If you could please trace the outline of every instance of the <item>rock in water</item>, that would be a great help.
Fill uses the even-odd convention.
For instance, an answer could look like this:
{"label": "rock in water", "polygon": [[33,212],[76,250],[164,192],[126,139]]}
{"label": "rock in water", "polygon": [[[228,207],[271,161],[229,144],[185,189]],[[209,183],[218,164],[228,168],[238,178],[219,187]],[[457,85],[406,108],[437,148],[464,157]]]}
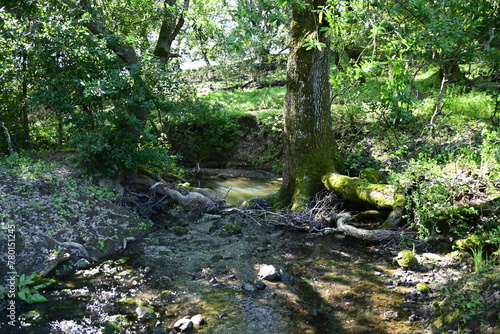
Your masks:
{"label": "rock in water", "polygon": [[271,281],[276,279],[278,276],[278,274],[276,268],[272,265],[263,265],[260,269],[258,275],[259,278],[265,280]]}

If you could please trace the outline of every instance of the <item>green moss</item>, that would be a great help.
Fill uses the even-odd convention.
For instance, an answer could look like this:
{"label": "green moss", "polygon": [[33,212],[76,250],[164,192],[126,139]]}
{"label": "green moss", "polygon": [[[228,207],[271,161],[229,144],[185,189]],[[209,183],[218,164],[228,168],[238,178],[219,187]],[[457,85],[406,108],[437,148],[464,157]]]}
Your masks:
{"label": "green moss", "polygon": [[218,254],[215,255],[210,258],[211,263],[212,262],[217,262],[221,260],[222,258],[222,256]]}
{"label": "green moss", "polygon": [[397,262],[400,266],[406,268],[410,268],[415,266],[418,264],[418,260],[415,256],[414,253],[410,250],[403,250],[399,252],[397,257],[395,258],[393,262]]}
{"label": "green moss", "polygon": [[421,282],[416,285],[418,291],[423,294],[427,294],[431,292],[431,290],[429,286],[425,283]]}
{"label": "green moss", "polygon": [[455,242],[456,247],[460,250],[468,250],[479,246],[483,244],[487,239],[487,238],[488,237],[475,234],[473,234],[464,239],[460,239]]}
{"label": "green moss", "polygon": [[223,228],[223,231],[233,233],[241,233],[242,229],[242,227],[238,225],[232,224],[228,223],[230,224],[226,224]]}
{"label": "green moss", "polygon": [[364,179],[370,183],[375,184],[381,184],[386,183],[386,180],[384,176],[377,170],[373,168],[366,168],[362,170],[361,170],[359,174],[360,178]]}
{"label": "green moss", "polygon": [[182,226],[176,226],[173,228],[173,232],[177,235],[184,235],[188,233],[189,231],[188,229]]}
{"label": "green moss", "polygon": [[123,307],[132,307],[136,305],[136,303],[135,299],[129,298],[122,298],[116,302],[117,305]]}

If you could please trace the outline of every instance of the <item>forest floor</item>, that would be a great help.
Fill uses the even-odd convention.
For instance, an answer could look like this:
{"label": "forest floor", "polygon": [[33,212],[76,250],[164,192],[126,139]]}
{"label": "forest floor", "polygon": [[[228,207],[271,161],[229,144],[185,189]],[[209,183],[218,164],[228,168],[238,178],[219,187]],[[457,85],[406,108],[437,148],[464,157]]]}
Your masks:
{"label": "forest floor", "polygon": [[[472,285],[466,281],[459,287],[453,287],[462,274],[473,271],[471,259],[463,254],[442,252],[422,242],[415,250],[421,263],[413,269],[401,269],[392,260],[405,245],[402,240],[372,245],[337,233],[327,235],[312,234],[286,226],[279,214],[235,207],[210,216],[168,209],[153,222],[141,218],[120,205],[120,197],[98,186],[98,181],[84,177],[59,155],[51,155],[42,160],[24,158],[0,166],[1,253],[8,255],[9,226],[15,225],[16,267],[18,275],[44,271],[58,282],[38,291],[49,300],[46,304],[28,304],[21,300],[16,301],[17,333],[50,331],[54,333],[93,332],[128,333],[169,333],[178,319],[201,313],[206,323],[194,329],[199,333],[438,333],[431,325],[440,311],[447,316],[446,323],[466,323],[472,327],[461,328],[478,333],[494,333],[498,331],[499,279],[498,268],[485,269]],[[450,313],[443,300],[455,293],[473,294],[473,302],[485,304],[489,313],[468,313],[477,306],[464,303],[452,306],[461,312]],[[263,265],[273,265],[277,271],[274,280],[258,276]],[[8,290],[5,273],[10,272],[7,255],[1,257],[2,286]],[[9,299],[3,297],[1,317],[6,318]],[[2,318],[0,333],[14,333]],[[418,283],[427,283],[431,291],[418,291]],[[16,287],[36,293],[35,284]],[[473,320],[460,318],[472,315]]]}

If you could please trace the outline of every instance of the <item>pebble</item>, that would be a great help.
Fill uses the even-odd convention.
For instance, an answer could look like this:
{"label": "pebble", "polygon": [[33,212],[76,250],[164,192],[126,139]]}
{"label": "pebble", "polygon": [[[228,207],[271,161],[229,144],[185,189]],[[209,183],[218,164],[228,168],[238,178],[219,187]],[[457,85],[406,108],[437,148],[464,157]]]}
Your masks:
{"label": "pebble", "polygon": [[399,313],[395,311],[388,311],[383,313],[384,317],[384,318],[388,318],[395,319],[399,318]]}

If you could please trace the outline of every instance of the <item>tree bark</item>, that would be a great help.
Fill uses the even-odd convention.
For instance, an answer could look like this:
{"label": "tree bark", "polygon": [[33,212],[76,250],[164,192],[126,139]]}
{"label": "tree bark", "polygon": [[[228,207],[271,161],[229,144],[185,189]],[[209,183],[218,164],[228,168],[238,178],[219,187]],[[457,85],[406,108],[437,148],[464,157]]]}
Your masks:
{"label": "tree bark", "polygon": [[[291,205],[292,210],[300,210],[304,208],[315,193],[323,188],[321,179],[323,175],[338,171],[341,165],[341,159],[333,136],[330,100],[329,74],[330,70],[330,53],[329,40],[320,29],[317,14],[312,11],[326,4],[326,0],[309,0],[306,7],[299,8],[297,4],[293,9],[290,33],[290,52],[287,67],[287,91],[285,99],[285,155],[283,179],[283,184],[278,194],[278,205],[284,206]],[[325,47],[308,50],[303,46],[307,39],[316,39],[325,45]]]}
{"label": "tree bark", "polygon": [[[184,0],[182,12],[178,17],[172,12],[169,13],[162,22],[162,24],[156,46],[154,51],[154,55],[160,58],[161,63],[165,63],[171,58],[179,56],[171,53],[171,46],[173,42],[179,33],[185,21],[183,16],[183,12],[188,10],[189,6],[189,0]],[[176,4],[177,0],[164,0],[164,5],[165,9],[167,6],[172,7]]]}
{"label": "tree bark", "polygon": [[6,140],[10,155],[16,155],[16,153],[13,147],[11,139],[10,134],[7,128],[1,120],[0,122],[0,127],[4,132]]}

